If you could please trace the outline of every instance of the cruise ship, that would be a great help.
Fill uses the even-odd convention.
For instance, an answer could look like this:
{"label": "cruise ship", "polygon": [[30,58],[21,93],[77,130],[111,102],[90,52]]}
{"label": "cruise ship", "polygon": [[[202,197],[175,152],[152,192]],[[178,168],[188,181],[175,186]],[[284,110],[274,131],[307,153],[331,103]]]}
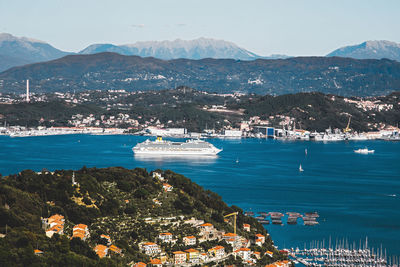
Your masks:
{"label": "cruise ship", "polygon": [[208,156],[214,156],[223,150],[217,148],[213,145],[207,142],[200,140],[188,140],[185,142],[178,142],[166,141],[161,138],[163,137],[157,137],[156,141],[145,140],[147,141],[138,144],[132,148],[133,152],[137,155],[185,155]]}

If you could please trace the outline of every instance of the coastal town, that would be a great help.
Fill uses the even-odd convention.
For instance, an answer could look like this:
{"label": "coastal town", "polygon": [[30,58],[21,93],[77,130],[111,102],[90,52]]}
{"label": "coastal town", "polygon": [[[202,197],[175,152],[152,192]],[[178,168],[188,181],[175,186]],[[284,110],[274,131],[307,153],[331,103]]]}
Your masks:
{"label": "coastal town", "polygon": [[[87,105],[96,104],[103,108],[106,112],[87,113],[89,112],[72,114],[61,123],[47,118],[44,113],[38,120],[35,126],[9,124],[15,115],[0,114],[0,119],[3,123],[0,127],[0,134],[15,137],[74,134],[127,134],[191,138],[272,138],[294,140],[334,141],[351,140],[368,140],[379,139],[396,141],[400,140],[398,124],[376,123],[368,123],[369,131],[357,131],[353,125],[359,126],[359,122],[355,122],[351,114],[343,112],[345,126],[341,128],[335,128],[330,126],[323,131],[303,128],[302,123],[298,118],[285,114],[244,116],[244,109],[233,109],[233,104],[249,99],[256,96],[237,94],[216,94],[188,89],[183,88],[172,92],[128,92],[124,90],[92,91],[76,93],[32,94],[28,93],[23,95],[7,94],[0,94],[0,105],[16,105],[26,103],[48,103],[52,101],[62,101],[69,105]],[[203,104],[196,105],[198,109],[208,114],[215,114],[223,117],[201,128],[195,129],[185,128],[185,120],[191,119],[175,120],[165,120],[156,114],[147,116],[134,112],[129,112],[141,105],[139,101],[145,102],[152,98],[162,98],[164,94],[174,100],[175,104],[199,101]],[[380,112],[394,112],[394,105],[399,106],[400,102],[394,95],[395,104],[385,103],[380,99],[343,98],[344,102],[349,104],[361,112],[367,113],[373,116]],[[168,106],[169,104],[160,99],[158,104],[162,106]],[[206,104],[197,99],[206,99],[212,104]],[[306,113],[303,109],[297,107],[297,113]],[[310,116],[307,121],[316,121],[314,117]],[[330,96],[330,101],[336,101],[335,96]],[[150,108],[157,104],[149,104]],[[186,95],[191,95],[187,100]],[[131,97],[135,100],[128,101]],[[312,108],[310,104],[306,107]]]}

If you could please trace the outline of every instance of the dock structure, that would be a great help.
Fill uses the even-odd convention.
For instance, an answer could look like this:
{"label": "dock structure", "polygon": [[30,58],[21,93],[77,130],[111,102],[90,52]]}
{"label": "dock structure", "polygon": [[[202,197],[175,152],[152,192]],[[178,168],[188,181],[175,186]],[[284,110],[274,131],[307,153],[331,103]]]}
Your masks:
{"label": "dock structure", "polygon": [[[267,224],[271,223],[277,225],[283,225],[284,223],[283,218],[287,217],[286,223],[289,225],[294,225],[298,223],[298,219],[300,218],[303,220],[303,224],[307,226],[313,226],[319,224],[316,219],[319,218],[319,214],[316,212],[308,212],[304,213],[304,215],[297,212],[286,212],[286,214],[284,214],[280,212],[258,212],[258,216],[253,212],[245,212],[246,217],[247,216],[251,216],[258,220],[259,222],[263,224]],[[266,219],[270,216],[270,220]]]}

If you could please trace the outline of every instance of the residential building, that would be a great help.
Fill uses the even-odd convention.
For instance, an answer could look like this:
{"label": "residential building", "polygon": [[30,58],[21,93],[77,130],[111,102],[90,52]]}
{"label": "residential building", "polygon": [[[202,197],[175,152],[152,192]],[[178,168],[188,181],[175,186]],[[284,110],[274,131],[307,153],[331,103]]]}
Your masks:
{"label": "residential building", "polygon": [[171,185],[167,183],[163,183],[163,190],[166,192],[171,192],[173,190],[173,186],[171,186]]}
{"label": "residential building", "polygon": [[151,259],[148,265],[152,266],[153,267],[162,267],[162,263],[160,259]]}
{"label": "residential building", "polygon": [[109,250],[117,254],[121,254],[122,252],[122,250],[118,247],[114,245],[111,245],[109,248]]}
{"label": "residential building", "polygon": [[76,238],[75,237],[79,238],[83,240],[85,240],[90,236],[88,226],[84,224],[78,224],[73,227],[73,233],[72,238]]}
{"label": "residential building", "polygon": [[199,261],[199,251],[195,249],[191,248],[184,251],[187,253],[187,260],[192,263],[198,263]]}
{"label": "residential building", "polygon": [[39,250],[40,249],[35,249],[34,252],[35,255],[38,256],[42,256],[43,255],[43,251]]}
{"label": "residential building", "polygon": [[255,244],[259,246],[263,246],[261,245],[265,243],[265,236],[261,234],[256,234],[255,237]]}
{"label": "residential building", "polygon": [[172,237],[173,237],[172,233],[166,232],[168,233],[160,233],[158,237],[162,242],[166,242],[167,243],[172,242]]}
{"label": "residential building", "polygon": [[199,226],[201,232],[203,233],[212,232],[214,229],[213,225],[210,223],[204,223]]}
{"label": "residential building", "polygon": [[161,250],[159,246],[155,243],[151,242],[147,242],[142,245],[142,248],[145,254],[150,255],[157,254],[161,252]]}
{"label": "residential building", "polygon": [[225,256],[225,248],[222,246],[216,246],[208,250],[209,254],[214,257],[217,258],[221,258]]}
{"label": "residential building", "polygon": [[252,253],[250,249],[248,248],[243,248],[243,247],[239,249],[234,252],[235,256],[239,256],[240,257],[244,260],[246,261],[251,259],[251,255]]}
{"label": "residential building", "polygon": [[197,245],[196,244],[196,237],[194,236],[186,236],[188,237],[184,237],[183,240],[184,244],[187,246]]}
{"label": "residential building", "polygon": [[250,224],[243,224],[243,230],[249,232],[250,232]]}
{"label": "residential building", "polygon": [[186,262],[186,253],[181,251],[175,251],[174,253],[173,251],[174,257],[174,262],[177,266],[177,264],[182,264]]}
{"label": "residential building", "polygon": [[107,256],[108,250],[107,246],[99,244],[95,246],[94,250],[99,257],[99,258],[103,258],[103,257]]}

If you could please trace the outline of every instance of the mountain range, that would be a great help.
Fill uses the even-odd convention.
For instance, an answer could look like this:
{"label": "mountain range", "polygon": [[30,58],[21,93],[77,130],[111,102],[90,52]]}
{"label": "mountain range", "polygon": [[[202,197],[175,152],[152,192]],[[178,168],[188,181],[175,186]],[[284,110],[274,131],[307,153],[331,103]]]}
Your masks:
{"label": "mountain range", "polygon": [[16,37],[10,34],[6,33],[0,33],[0,71],[6,70],[11,67],[50,60],[59,58],[72,53],[65,52],[55,48],[47,43],[39,40],[23,37]]}
{"label": "mountain range", "polygon": [[[93,44],[78,52],[66,52],[58,49],[43,41],[24,37],[17,37],[7,33],[0,33],[0,72],[15,66],[19,66],[27,64],[46,61],[60,58],[66,55],[75,54],[90,54],[106,52],[112,52],[124,55],[135,55],[143,57],[153,57],[166,60],[182,58],[191,59],[201,59],[206,58],[248,60],[263,59],[282,59],[290,57],[286,55],[275,54],[268,56],[261,56],[238,46],[231,42],[207,38],[200,38],[192,40],[157,41],[139,42],[123,45],[116,45],[108,43],[102,44]],[[355,58],[358,59],[377,59],[386,58],[400,61],[400,44],[387,41],[368,41],[358,45],[342,47],[328,54],[328,57],[334,56]]]}
{"label": "mountain range", "polygon": [[346,46],[338,49],[332,52],[327,55],[329,57],[334,56],[343,57],[347,57],[359,59],[379,59],[386,58],[398,61],[400,62],[400,44],[398,43],[387,41],[367,41],[360,44],[350,46]]}
{"label": "mountain range", "polygon": [[253,60],[262,57],[258,55],[240,47],[233,43],[222,40],[218,40],[205,38],[200,38],[193,40],[183,40],[179,39],[172,41],[160,41],[138,42],[131,44],[117,46],[110,44],[97,44],[91,45],[79,52],[81,54],[91,54],[105,52],[114,52],[123,55],[135,55],[143,57],[153,57],[167,60],[181,58],[193,59],[214,58],[229,58],[243,60]]}
{"label": "mountain range", "polygon": [[0,92],[24,92],[26,79],[30,79],[32,92],[57,92],[92,90],[124,89],[128,91],[156,90],[174,88],[180,85],[184,85],[204,91],[223,93],[239,92],[244,93],[270,94],[277,95],[291,93],[316,91],[346,96],[366,96],[385,95],[400,89],[400,62],[386,59],[376,60],[361,60],[337,57],[300,57],[274,60],[260,59],[249,61],[245,61],[230,59],[207,59],[195,60],[185,59],[163,60],[150,57],[144,58],[137,56],[126,56],[114,53],[107,52],[89,55],[70,55],[56,60],[12,68],[0,74]]}

